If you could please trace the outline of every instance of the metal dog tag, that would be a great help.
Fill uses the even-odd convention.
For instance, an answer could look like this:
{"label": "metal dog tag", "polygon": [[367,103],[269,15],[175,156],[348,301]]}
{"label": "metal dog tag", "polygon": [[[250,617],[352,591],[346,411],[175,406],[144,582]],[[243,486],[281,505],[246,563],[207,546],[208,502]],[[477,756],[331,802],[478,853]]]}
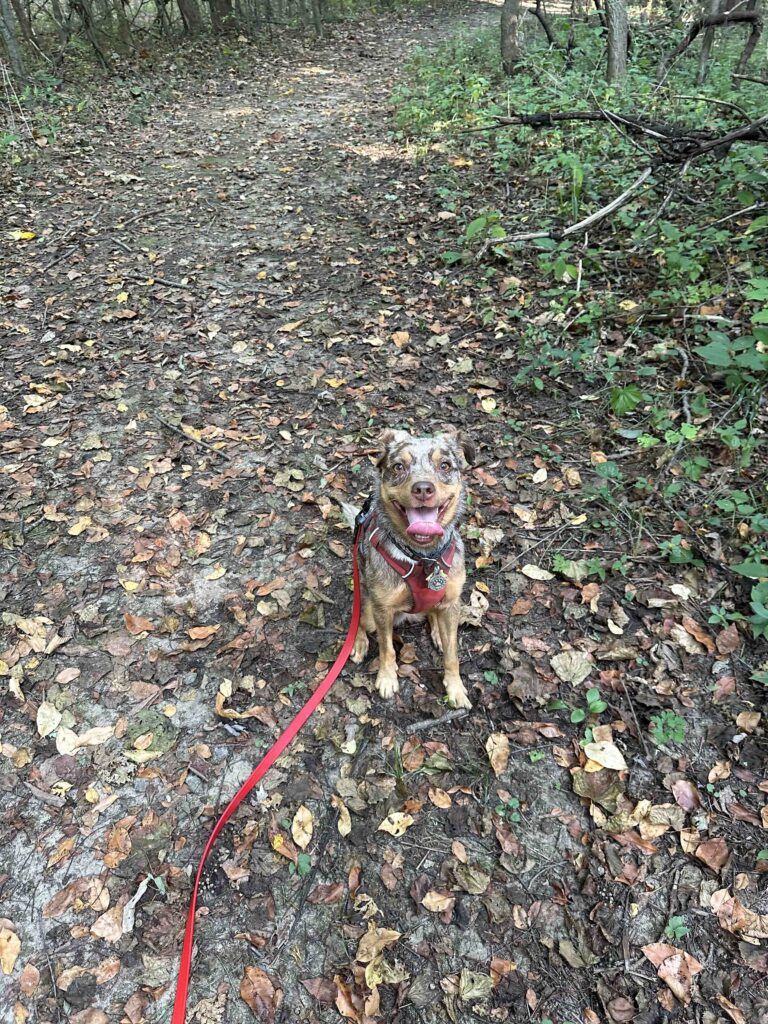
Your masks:
{"label": "metal dog tag", "polygon": [[432,591],[440,591],[446,588],[448,578],[438,565],[433,571],[427,579],[428,588]]}

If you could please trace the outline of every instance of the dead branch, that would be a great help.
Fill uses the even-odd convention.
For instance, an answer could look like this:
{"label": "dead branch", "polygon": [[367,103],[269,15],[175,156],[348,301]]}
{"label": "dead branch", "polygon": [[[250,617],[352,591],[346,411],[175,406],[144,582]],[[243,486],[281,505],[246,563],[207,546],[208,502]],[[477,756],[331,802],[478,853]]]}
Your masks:
{"label": "dead branch", "polygon": [[735,79],[744,80],[759,84],[764,86],[768,86],[768,79],[755,77],[753,76],[741,74],[734,74],[732,77]]}
{"label": "dead branch", "polygon": [[526,12],[538,20],[547,38],[550,47],[557,49],[563,48],[558,42],[550,23],[543,10],[541,0],[537,0],[536,8],[526,8]]}
{"label": "dead branch", "polygon": [[552,238],[559,241],[571,235],[582,233],[594,224],[604,219],[627,203],[654,172],[654,166],[648,166],[624,192],[602,208],[581,221],[562,229],[552,228],[509,236],[509,241],[526,241],[541,238]]}
{"label": "dead branch", "polygon": [[698,19],[692,23],[685,37],[667,57],[663,57],[658,67],[657,80],[663,78],[669,66],[681,55],[686,51],[702,30],[729,24],[751,24],[753,35],[756,30],[758,38],[762,27],[760,15],[758,10],[746,11],[734,10],[706,16]]}
{"label": "dead branch", "polygon": [[673,125],[651,123],[633,116],[600,110],[595,111],[540,113],[510,117],[495,116],[496,124],[488,127],[514,125],[538,128],[553,127],[559,122],[578,121],[596,122],[603,121],[653,138],[658,148],[658,154],[627,189],[610,202],[583,220],[564,228],[551,228],[508,236],[510,241],[527,241],[540,238],[551,238],[559,241],[572,235],[582,233],[628,203],[652,175],[665,165],[679,165],[682,169],[678,172],[677,181],[661,206],[668,205],[692,161],[714,151],[720,154],[725,153],[733,143],[748,141],[768,142],[768,115],[725,134],[719,134],[710,130],[693,130]]}

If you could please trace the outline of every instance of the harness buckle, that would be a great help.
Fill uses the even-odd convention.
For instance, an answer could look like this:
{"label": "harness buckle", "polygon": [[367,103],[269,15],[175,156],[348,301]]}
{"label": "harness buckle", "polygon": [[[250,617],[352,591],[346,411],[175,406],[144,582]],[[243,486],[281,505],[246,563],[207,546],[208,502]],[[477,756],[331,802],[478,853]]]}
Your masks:
{"label": "harness buckle", "polygon": [[354,543],[357,543],[360,539],[364,529],[371,517],[372,513],[371,509],[373,501],[373,496],[369,494],[355,519]]}

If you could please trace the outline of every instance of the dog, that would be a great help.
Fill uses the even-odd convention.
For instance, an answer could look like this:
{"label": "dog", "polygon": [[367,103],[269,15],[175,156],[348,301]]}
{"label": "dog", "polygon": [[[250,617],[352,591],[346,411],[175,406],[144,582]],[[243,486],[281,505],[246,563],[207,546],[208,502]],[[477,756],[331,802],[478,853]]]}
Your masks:
{"label": "dog", "polygon": [[463,543],[458,530],[465,506],[464,469],[474,461],[474,447],[452,427],[431,437],[415,437],[403,430],[386,431],[380,439],[382,449],[369,508],[357,517],[360,528],[358,549],[362,600],[361,620],[351,657],[355,663],[362,663],[369,650],[369,633],[376,632],[379,649],[379,665],[376,685],[381,697],[390,698],[400,689],[392,631],[395,623],[404,619],[428,620],[432,641],[443,656],[444,672],[443,682],[449,703],[459,708],[472,707],[460,674],[457,634],[461,609],[461,597],[466,575]]}

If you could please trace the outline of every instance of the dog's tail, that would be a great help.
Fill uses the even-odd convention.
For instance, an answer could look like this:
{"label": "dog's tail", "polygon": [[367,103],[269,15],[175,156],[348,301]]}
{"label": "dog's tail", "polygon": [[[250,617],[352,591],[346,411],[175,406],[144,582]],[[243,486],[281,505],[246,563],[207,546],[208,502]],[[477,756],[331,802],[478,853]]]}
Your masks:
{"label": "dog's tail", "polygon": [[342,512],[343,519],[350,527],[354,532],[356,525],[356,519],[360,511],[360,509],[348,503],[341,501],[343,502],[339,502]]}

